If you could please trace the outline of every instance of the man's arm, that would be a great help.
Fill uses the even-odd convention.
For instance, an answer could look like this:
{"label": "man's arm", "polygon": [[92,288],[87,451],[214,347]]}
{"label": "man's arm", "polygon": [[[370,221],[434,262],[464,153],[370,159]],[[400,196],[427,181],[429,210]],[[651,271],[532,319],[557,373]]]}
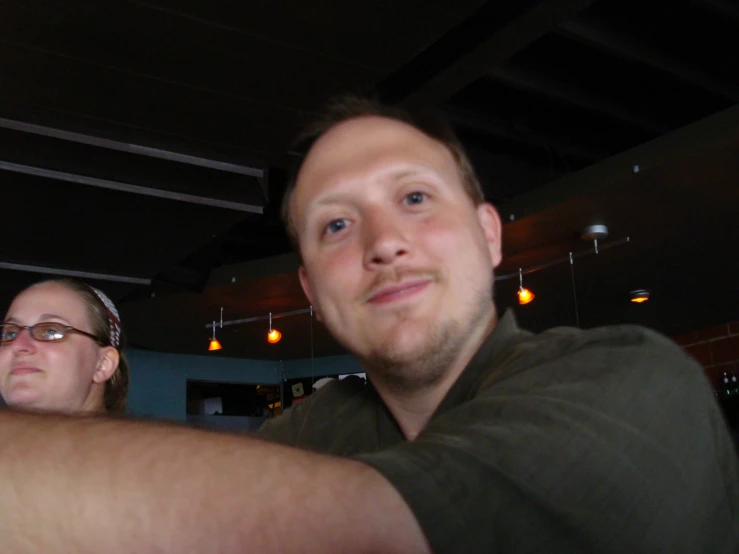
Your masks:
{"label": "man's arm", "polygon": [[55,417],[0,411],[0,552],[178,552],[237,553],[248,552],[429,552],[428,544],[410,509],[396,490],[377,471],[357,461],[333,458],[253,439],[167,425],[92,418]]}

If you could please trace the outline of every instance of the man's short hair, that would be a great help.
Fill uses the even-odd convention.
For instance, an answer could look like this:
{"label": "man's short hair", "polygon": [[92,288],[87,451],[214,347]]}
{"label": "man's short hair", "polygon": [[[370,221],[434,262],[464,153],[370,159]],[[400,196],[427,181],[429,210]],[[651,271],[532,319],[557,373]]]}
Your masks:
{"label": "man's short hair", "polygon": [[[476,207],[485,201],[481,185],[465,149],[447,122],[435,112],[417,107],[402,107],[384,104],[374,98],[354,95],[345,95],[333,98],[316,120],[299,135],[294,149],[307,155],[314,143],[335,126],[346,121],[363,117],[376,116],[398,121],[409,125],[445,146],[451,154],[457,165],[460,177],[466,192]],[[299,242],[299,238],[292,213],[291,202],[295,190],[297,177],[303,162],[303,156],[290,172],[282,204],[282,217],[289,237],[298,255],[302,259]]]}

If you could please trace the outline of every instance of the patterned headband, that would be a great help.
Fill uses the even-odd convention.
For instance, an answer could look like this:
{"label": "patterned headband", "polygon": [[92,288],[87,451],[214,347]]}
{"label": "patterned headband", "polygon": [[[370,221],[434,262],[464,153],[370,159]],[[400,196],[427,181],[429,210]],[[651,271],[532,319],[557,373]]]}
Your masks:
{"label": "patterned headband", "polygon": [[108,316],[111,339],[111,345],[118,350],[120,349],[121,325],[119,313],[110,298],[97,288],[87,285],[96,295],[104,305]]}

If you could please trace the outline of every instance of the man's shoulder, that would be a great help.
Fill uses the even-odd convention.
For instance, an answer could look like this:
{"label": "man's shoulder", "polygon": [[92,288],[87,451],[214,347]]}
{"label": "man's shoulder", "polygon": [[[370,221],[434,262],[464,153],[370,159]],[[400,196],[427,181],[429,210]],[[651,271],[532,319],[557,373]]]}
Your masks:
{"label": "man's shoulder", "polygon": [[323,394],[329,394],[336,398],[348,398],[365,392],[366,388],[366,380],[360,376],[354,375],[350,375],[342,379],[332,379],[315,394],[325,393]]}
{"label": "man's shoulder", "polygon": [[325,407],[333,411],[340,410],[353,402],[365,400],[368,392],[366,380],[353,374],[343,379],[332,379],[319,389],[313,393],[307,401],[309,405],[316,407],[319,406]]}
{"label": "man's shoulder", "polygon": [[286,410],[284,414],[265,423],[259,431],[262,435],[282,443],[293,445],[301,445],[305,437],[328,436],[336,431],[335,426],[342,422],[352,421],[352,417],[364,410],[372,403],[372,396],[364,379],[353,375],[341,380],[332,379],[308,398]]}
{"label": "man's shoulder", "polygon": [[676,348],[676,344],[664,335],[652,329],[643,326],[630,324],[620,324],[603,326],[586,329],[564,326],[551,328],[538,334],[532,335],[529,340],[535,343],[550,344],[565,352],[575,351],[581,348],[599,347],[616,349],[629,348],[658,348],[672,350]]}
{"label": "man's shoulder", "polygon": [[652,329],[636,325],[611,325],[587,329],[568,327],[556,327],[537,334],[527,334],[512,346],[502,362],[489,367],[482,382],[482,388],[520,379],[532,385],[531,380],[547,383],[561,383],[568,380],[595,382],[614,379],[623,380],[637,380],[643,384],[654,379],[685,379],[696,381],[705,379],[699,365],[669,338]]}
{"label": "man's shoulder", "polygon": [[530,337],[521,343],[521,351],[536,350],[549,355],[544,357],[554,360],[580,354],[601,362],[614,363],[624,359],[635,361],[641,358],[663,357],[672,361],[680,361],[690,365],[692,359],[686,355],[682,349],[667,337],[656,331],[639,325],[624,324],[604,326],[588,329],[582,329],[571,327],[556,327]]}

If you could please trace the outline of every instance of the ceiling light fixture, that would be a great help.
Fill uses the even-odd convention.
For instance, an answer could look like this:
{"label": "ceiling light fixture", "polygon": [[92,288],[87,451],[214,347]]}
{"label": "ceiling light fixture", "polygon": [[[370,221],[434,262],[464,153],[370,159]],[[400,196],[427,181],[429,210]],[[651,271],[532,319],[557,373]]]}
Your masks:
{"label": "ceiling light fixture", "polygon": [[650,291],[645,289],[638,289],[630,292],[630,302],[640,304],[648,301],[650,297]]}
{"label": "ceiling light fixture", "polygon": [[[222,345],[216,338],[215,331],[216,327],[216,323],[217,322],[213,321],[213,334],[212,338],[209,343],[208,351],[217,351],[222,349]],[[223,309],[221,306],[221,318],[220,323],[221,329],[223,326]]]}
{"label": "ceiling light fixture", "polygon": [[522,280],[522,270],[520,267],[519,272],[519,283],[520,281],[519,289],[517,293],[519,304],[522,305],[528,304],[534,300],[536,295],[528,289],[523,287]]}
{"label": "ceiling light fixture", "polygon": [[281,332],[277,330],[272,327],[272,315],[270,311],[269,318],[269,329],[267,335],[267,340],[270,344],[274,344],[280,341],[282,336]]}
{"label": "ceiling light fixture", "polygon": [[598,240],[608,237],[608,227],[605,225],[600,224],[596,225],[592,225],[584,228],[582,232],[581,237],[585,240],[593,240],[594,246],[594,250],[595,254],[599,254],[598,245]]}
{"label": "ceiling light fixture", "polygon": [[214,351],[221,350],[222,346],[220,342],[216,339],[215,334],[215,320],[213,323],[213,336],[211,340],[210,341],[208,349],[210,351]]}

